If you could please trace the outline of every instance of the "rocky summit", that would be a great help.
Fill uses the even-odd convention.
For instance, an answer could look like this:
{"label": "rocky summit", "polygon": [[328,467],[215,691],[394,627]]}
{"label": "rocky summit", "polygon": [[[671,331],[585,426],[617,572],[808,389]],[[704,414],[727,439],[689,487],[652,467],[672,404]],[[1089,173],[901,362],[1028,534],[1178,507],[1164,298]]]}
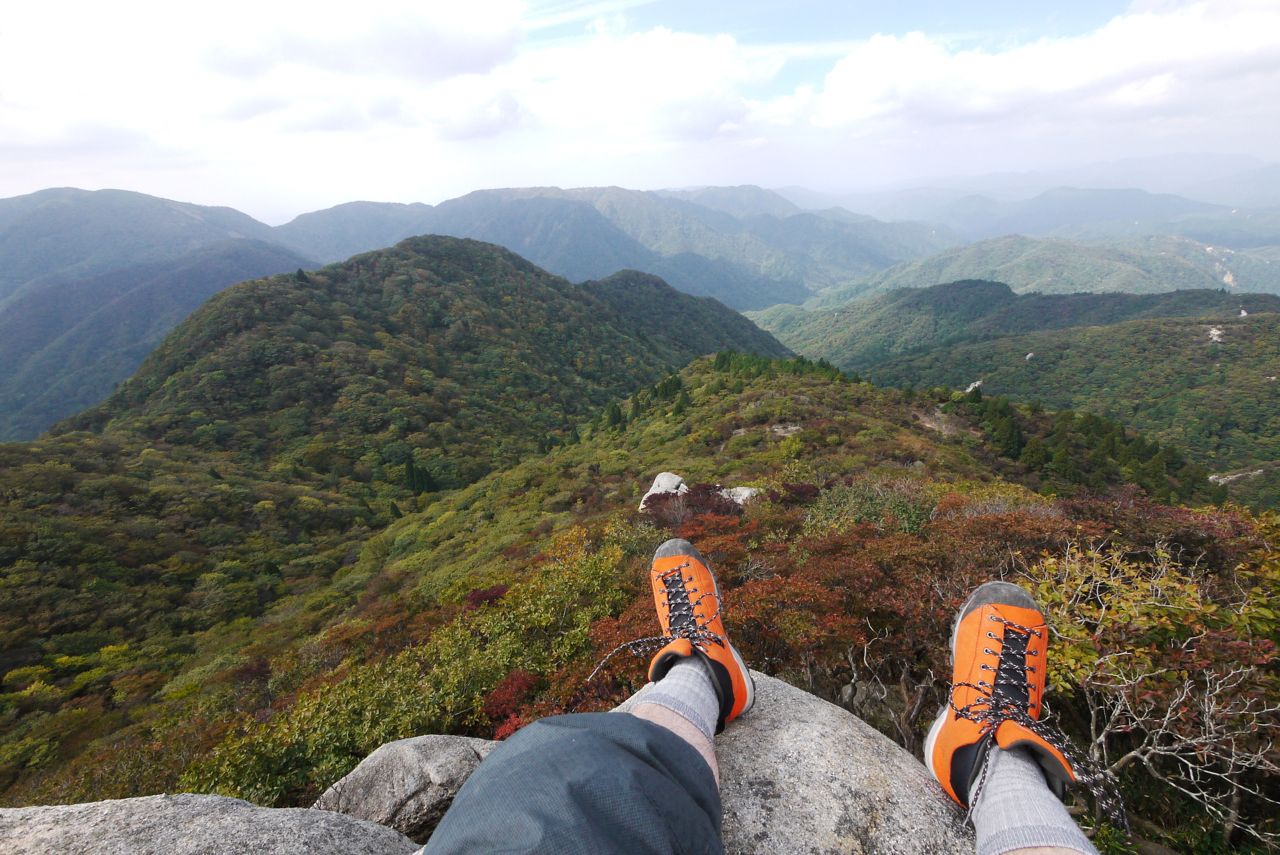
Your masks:
{"label": "rocky summit", "polygon": [[[720,735],[716,747],[721,770],[725,851],[731,855],[779,855],[798,852],[832,852],[883,855],[915,853],[971,853],[975,844],[962,814],[915,758],[848,711],[776,679],[753,671],[757,689],[756,707]],[[468,776],[498,743],[465,737],[426,736],[385,744],[323,795],[313,810],[259,808],[237,799],[186,794],[57,806],[0,810],[0,847],[14,855],[31,855],[91,851],[98,855],[227,855],[297,852],[343,855],[397,855],[410,852],[426,839]],[[647,686],[614,710],[622,713],[643,701]]]}

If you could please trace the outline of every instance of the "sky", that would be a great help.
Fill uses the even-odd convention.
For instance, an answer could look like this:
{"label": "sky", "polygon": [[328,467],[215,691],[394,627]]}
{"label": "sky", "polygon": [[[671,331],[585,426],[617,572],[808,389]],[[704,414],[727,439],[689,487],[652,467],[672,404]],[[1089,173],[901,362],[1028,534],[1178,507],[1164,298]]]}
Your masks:
{"label": "sky", "polygon": [[273,225],[309,211],[356,199],[436,203],[482,187],[618,185],[638,189],[732,184],[791,185],[841,194],[946,175],[1062,168],[1096,161],[1187,152],[1214,152],[1280,160],[1280,0],[1012,2],[821,0],[521,0],[310,2],[224,0],[217,4],[65,2],[12,4],[5,11],[0,66],[0,198],[57,186],[129,189],[184,201],[234,207]]}

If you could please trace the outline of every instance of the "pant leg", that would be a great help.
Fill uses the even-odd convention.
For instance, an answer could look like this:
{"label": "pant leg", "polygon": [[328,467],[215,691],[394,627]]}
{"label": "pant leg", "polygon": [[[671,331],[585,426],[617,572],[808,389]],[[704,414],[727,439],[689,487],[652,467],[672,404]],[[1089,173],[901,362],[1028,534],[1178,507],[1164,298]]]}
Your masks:
{"label": "pant leg", "polygon": [[707,763],[691,745],[663,727],[626,713],[594,713],[549,717],[521,729],[486,758],[466,782],[423,851],[423,855],[480,855],[484,853],[545,853],[557,855],[686,855],[721,855],[721,803],[715,780]]}

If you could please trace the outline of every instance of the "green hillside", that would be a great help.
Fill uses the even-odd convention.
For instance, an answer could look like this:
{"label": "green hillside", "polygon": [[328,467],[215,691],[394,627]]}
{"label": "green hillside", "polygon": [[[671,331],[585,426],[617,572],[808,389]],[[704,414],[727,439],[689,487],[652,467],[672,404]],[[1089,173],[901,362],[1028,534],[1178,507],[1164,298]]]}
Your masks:
{"label": "green hillside", "polygon": [[[604,298],[621,292],[615,285],[571,285],[502,248],[469,240],[423,236],[307,274],[247,282],[218,294],[176,329],[105,403],[55,426],[52,432],[127,429],[150,439],[239,455],[242,459],[312,459],[343,473],[382,464],[413,465],[438,485],[463,485],[533,449],[536,435],[568,431],[573,418],[704,353],[729,345],[776,355],[787,352],[766,334],[724,309],[645,279],[647,310],[620,316]],[[676,320],[686,306],[692,317],[719,314],[718,325],[689,334]]]}
{"label": "green hillside", "polygon": [[1242,310],[1252,314],[1280,311],[1280,296],[1264,294],[1234,294],[1219,290],[1192,290],[1143,295],[1127,294],[1017,294],[1005,284],[974,279],[923,288],[902,289],[835,308],[809,311],[795,306],[779,306],[747,316],[794,350],[815,359],[823,358],[849,372],[864,372],[887,361],[910,354],[1040,330],[1105,325],[1145,318],[1188,317],[1234,318]]}
{"label": "green hillside", "polygon": [[36,443],[0,443],[0,671],[18,688],[0,703],[0,787],[46,754],[50,733],[67,753],[128,723],[135,703],[153,698],[163,676],[186,669],[202,649],[223,656],[230,637],[268,644],[277,619],[286,642],[297,645],[330,621],[357,589],[334,585],[375,531],[459,487],[533,453],[577,442],[583,423],[629,390],[646,387],[697,355],[730,346],[777,355],[786,349],[718,302],[685,296],[647,274],[625,273],[600,282],[570,285],[496,246],[433,236],[308,274],[245,282],[224,291],[174,330],[137,373],[102,405],[65,422]]}
{"label": "green hillside", "polygon": [[276,240],[324,264],[345,260],[353,255],[394,245],[405,238],[426,233],[423,223],[432,206],[419,203],[407,204],[359,201],[342,204],[323,210],[302,214],[291,221],[273,229]]}
{"label": "green hillside", "polygon": [[1115,246],[1085,246],[1057,239],[1037,240],[1014,234],[946,250],[936,255],[893,267],[856,283],[822,292],[805,303],[806,308],[828,308],[900,288],[918,288],[971,278],[1008,283],[1016,293],[1061,294],[1083,292],[1159,293],[1167,291],[1229,287],[1234,291],[1258,291],[1280,293],[1280,268],[1245,253],[1211,252],[1189,240],[1160,237],[1124,241]]}
{"label": "green hillside", "polygon": [[275,242],[271,228],[231,208],[192,205],[121,190],[84,191],[73,188],[58,188],[0,201],[0,308],[15,295],[32,292],[47,284],[95,275],[119,268],[184,255],[201,246],[239,237]]}
{"label": "green hillside", "polygon": [[777,193],[752,185],[741,185],[730,187],[705,187],[694,190],[665,190],[653,191],[660,197],[685,200],[710,209],[727,213],[736,218],[743,219],[760,215],[769,215],[779,219],[802,213],[801,209]]}
{"label": "green hillside", "polygon": [[102,401],[118,383],[128,379],[165,335],[212,295],[237,282],[313,266],[311,261],[279,246],[248,239],[233,239],[210,244],[179,257],[130,266],[81,279],[47,285],[38,291],[14,297],[0,314],[0,441],[32,439],[59,420]]}
{"label": "green hillside", "polygon": [[641,192],[616,187],[563,189],[550,187],[476,191],[433,207],[355,203],[305,215],[277,229],[281,240],[332,261],[351,248],[374,249],[413,234],[433,233],[484,240],[505,246],[552,272],[574,281],[602,278],[620,269],[638,269],[657,275],[685,293],[713,297],[736,309],[759,309],[783,302],[803,302],[814,290],[857,279],[900,262],[926,256],[957,242],[949,230],[912,223],[883,223],[863,217],[804,214],[776,194],[755,187],[711,188],[688,192]]}
{"label": "green hillside", "polygon": [[1046,331],[939,349],[887,362],[864,373],[877,382],[923,386],[942,384],[963,387],[981,379],[983,391],[1023,401],[1039,400],[1049,408],[1086,410],[1116,419],[1163,442],[1174,442],[1186,449],[1188,456],[1220,475],[1262,468],[1264,473],[1231,482],[1232,493],[1260,507],[1280,508],[1280,380],[1280,315],[1272,313],[1235,317],[1139,320],[1106,326]]}
{"label": "green hillside", "polygon": [[[1234,582],[1237,564],[1259,561],[1273,532],[1237,511],[1186,511],[1157,505],[1124,478],[1137,478],[1149,491],[1204,501],[1208,484],[1171,446],[1157,446],[1104,420],[1070,419],[948,390],[910,395],[849,381],[821,363],[772,361],[724,353],[698,363],[574,425],[581,441],[540,452],[463,489],[408,502],[398,522],[388,500],[350,501],[350,481],[277,466],[267,476],[227,455],[147,443],[125,433],[71,434],[3,450],[5,560],[7,657],[0,760],[7,805],[179,791],[222,792],[265,804],[304,805],[382,741],[433,731],[500,737],[541,714],[606,708],[643,683],[643,659],[622,655],[591,685],[585,677],[619,643],[653,633],[652,602],[642,574],[652,546],[672,534],[693,538],[713,558],[728,600],[727,621],[750,664],[839,703],[849,684],[890,686],[883,702],[856,695],[859,713],[916,751],[931,710],[942,700],[946,633],[953,610],[976,580],[1011,574],[1036,587],[1052,610],[1052,590],[1088,579],[1087,543],[1116,551],[1139,578],[1132,590],[1112,581],[1111,596],[1152,600],[1141,579],[1174,585],[1189,568]],[[1230,631],[1214,627],[1224,606],[1210,594],[1173,589],[1172,608],[1197,607],[1173,629],[1153,605],[1122,630],[1156,665],[1191,632],[1210,661],[1228,644],[1233,666],[1263,653],[1276,629],[1247,605]],[[1193,834],[1206,834],[1212,820],[1163,789],[1136,764],[1126,775],[1136,810]],[[656,472],[679,471],[694,488],[686,497],[637,514],[636,504]],[[1088,717],[1086,699],[1064,671],[1054,707]],[[719,496],[713,483],[761,490],[745,510]],[[1078,653],[1088,663],[1115,640],[1108,631]],[[1027,448],[1052,452],[1039,466],[1019,462]],[[1119,490],[1106,502],[1088,497],[1090,487]],[[130,616],[124,607],[134,593],[150,597]],[[74,586],[90,565],[98,575],[82,589]],[[46,479],[18,481],[19,464]]]}
{"label": "green hillside", "polygon": [[1010,234],[1045,236],[1080,228],[1108,230],[1118,224],[1138,222],[1165,222],[1188,216],[1202,216],[1223,210],[1222,206],[1193,200],[1170,194],[1154,194],[1138,189],[1100,189],[1069,187],[1055,187],[1028,199],[1012,201],[1001,201],[985,196],[970,196],[946,203],[930,213],[927,221],[945,223],[967,238],[975,241]]}

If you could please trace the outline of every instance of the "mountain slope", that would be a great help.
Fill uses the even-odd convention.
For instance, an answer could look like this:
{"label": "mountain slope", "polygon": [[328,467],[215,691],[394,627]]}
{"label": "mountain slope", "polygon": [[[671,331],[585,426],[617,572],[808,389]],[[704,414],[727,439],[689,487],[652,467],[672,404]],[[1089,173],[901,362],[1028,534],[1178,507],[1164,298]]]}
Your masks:
{"label": "mountain slope", "polygon": [[825,291],[804,303],[809,308],[827,308],[899,288],[916,288],[969,279],[1006,282],[1018,293],[1064,294],[1087,291],[1096,292],[1154,293],[1178,290],[1230,287],[1239,291],[1280,292],[1280,269],[1260,258],[1206,246],[1184,238],[1161,236],[1109,239],[1114,246],[1084,246],[1058,239],[1038,240],[1015,234],[948,249],[934,256],[896,266],[857,283]]}
{"label": "mountain slope", "polygon": [[1014,233],[1029,235],[1049,235],[1061,229],[1089,224],[1120,222],[1168,220],[1183,216],[1220,210],[1221,206],[1196,201],[1169,194],[1153,194],[1137,189],[1081,189],[1060,186],[1022,201],[1002,202],[982,196],[968,197],[946,205],[934,212],[929,220],[944,223],[972,241]]}
{"label": "mountain slope", "polygon": [[60,188],[0,201],[0,310],[15,294],[34,291],[46,284],[94,275],[118,268],[183,255],[199,247],[227,239],[246,238],[275,242],[271,228],[234,209],[193,205],[120,190],[83,191],[72,188]]}
{"label": "mountain slope", "polygon": [[[218,294],[176,329],[105,403],[55,426],[54,431],[126,429],[157,440],[256,457],[299,459],[319,455],[338,469],[414,464],[439,485],[466,484],[533,447],[540,434],[568,430],[573,418],[636,386],[644,385],[708,349],[740,345],[786,350],[762,338],[745,320],[690,339],[663,338],[659,348],[653,342],[692,299],[658,283],[647,283],[650,290],[664,290],[669,316],[621,318],[596,292],[552,276],[499,246],[435,236],[409,239],[393,248],[359,256],[299,278],[290,275],[244,283]],[[716,313],[715,305],[698,304],[700,311]]]}
{"label": "mountain slope", "polygon": [[276,240],[324,264],[342,261],[356,254],[390,246],[408,237],[426,233],[423,223],[432,206],[419,203],[408,204],[356,201],[300,215],[288,223],[275,227],[273,231]]}
{"label": "mountain slope", "polygon": [[216,292],[238,282],[311,266],[313,262],[282,247],[249,239],[233,239],[205,246],[183,256],[128,267],[74,281],[48,285],[40,291],[15,297],[0,316],[0,441],[32,439],[58,420],[102,401],[116,384],[128,378],[169,331]]}
{"label": "mountain slope", "polygon": [[1280,507],[1280,378],[1280,314],[1252,314],[1246,317],[1135,320],[1113,325],[1040,332],[938,349],[888,362],[865,372],[878,382],[924,386],[946,384],[963,388],[980,379],[983,391],[1025,401],[1038,400],[1055,409],[1085,409],[1117,419],[1153,437],[1183,445],[1190,457],[1219,475],[1262,467],[1265,475],[1236,484],[1243,498],[1262,507]]}
{"label": "mountain slope", "polygon": [[1187,196],[1216,204],[1247,208],[1272,208],[1280,206],[1280,164],[1274,163],[1226,176],[1210,179],[1194,185],[1185,192]]}
{"label": "mountain slope", "polygon": [[432,207],[357,203],[306,215],[276,230],[281,240],[332,260],[339,248],[373,250],[411,234],[441,234],[502,244],[555,274],[577,281],[601,278],[625,268],[657,274],[685,293],[713,297],[736,309],[762,308],[782,302],[801,302],[815,289],[858,278],[904,260],[923,257],[956,242],[950,231],[913,224],[889,224],[837,212],[821,217],[803,212],[769,191],[748,187],[648,193],[617,188],[517,188],[477,191]]}
{"label": "mountain slope", "polygon": [[748,316],[789,347],[811,358],[824,358],[847,371],[865,372],[884,362],[910,354],[1040,330],[1107,325],[1144,318],[1199,317],[1232,318],[1244,310],[1251,314],[1280,311],[1280,295],[1232,294],[1217,290],[1189,290],[1147,295],[1125,294],[1017,294],[1005,283],[969,280],[921,288],[902,289],[830,309],[809,311],[795,306],[778,306]]}
{"label": "mountain slope", "polygon": [[657,196],[684,200],[743,219],[760,215],[769,215],[779,218],[785,218],[802,212],[800,208],[779,194],[753,185],[742,185],[733,187],[706,187],[695,190],[655,190]]}
{"label": "mountain slope", "polygon": [[[530,456],[461,490],[409,500],[337,472],[316,473],[305,463],[265,467],[185,446],[140,443],[136,434],[71,435],[0,447],[0,558],[12,595],[0,604],[7,717],[0,721],[0,784],[7,804],[130,796],[155,791],[220,791],[268,804],[304,804],[383,740],[428,732],[492,733],[511,719],[574,704],[596,709],[639,678],[634,659],[585,699],[582,680],[604,653],[652,623],[652,600],[640,584],[652,546],[673,534],[712,544],[726,590],[735,590],[732,620],[753,665],[801,680],[808,661],[810,689],[835,699],[849,672],[831,670],[868,625],[908,658],[876,657],[889,686],[916,664],[920,626],[941,637],[966,584],[998,574],[1012,553],[1066,552],[1074,539],[1116,527],[1089,500],[1059,505],[1027,487],[1074,495],[1086,484],[1121,486],[1120,460],[1141,462],[1152,489],[1198,495],[1204,477],[1131,433],[1095,419],[1087,431],[993,400],[952,401],[950,394],[914,397],[853,382],[807,360],[773,361],[722,353],[575,425],[582,441]],[[1120,488],[1130,518],[1160,521],[1148,531],[1125,529],[1124,544],[1210,542],[1215,567],[1238,556],[1244,523],[1161,510],[1132,486]],[[636,515],[635,503],[656,472],[671,469],[697,482],[758,487],[761,497],[745,513],[705,487],[654,514]],[[1010,456],[1021,437],[1049,440],[1064,468],[1032,470]],[[525,688],[493,694],[518,669]],[[777,584],[805,570],[789,584],[795,595],[779,602]]]}

